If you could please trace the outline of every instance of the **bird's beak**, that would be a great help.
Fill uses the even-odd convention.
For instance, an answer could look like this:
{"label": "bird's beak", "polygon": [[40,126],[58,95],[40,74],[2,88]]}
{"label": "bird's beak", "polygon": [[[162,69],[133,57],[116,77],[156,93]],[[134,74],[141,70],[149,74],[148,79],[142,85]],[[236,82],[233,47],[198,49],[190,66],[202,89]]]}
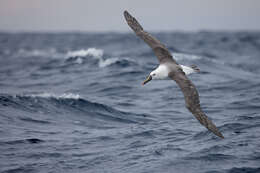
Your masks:
{"label": "bird's beak", "polygon": [[152,76],[150,75],[144,80],[145,81],[141,84],[144,85],[150,81],[151,79],[152,81]]}

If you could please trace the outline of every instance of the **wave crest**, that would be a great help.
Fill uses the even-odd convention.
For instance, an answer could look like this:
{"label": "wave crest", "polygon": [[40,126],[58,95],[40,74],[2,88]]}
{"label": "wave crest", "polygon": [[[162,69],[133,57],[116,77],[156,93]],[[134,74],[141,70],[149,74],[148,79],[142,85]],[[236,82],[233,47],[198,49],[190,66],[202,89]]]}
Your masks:
{"label": "wave crest", "polygon": [[97,58],[98,57],[102,57],[103,55],[103,51],[102,49],[90,48],[86,50],[84,49],[72,51],[69,51],[66,56],[67,58],[74,57],[79,57],[92,56]]}
{"label": "wave crest", "polygon": [[29,95],[25,95],[26,97],[41,98],[48,98],[63,99],[73,99],[77,100],[82,98],[80,96],[79,94],[67,93],[66,93],[59,95],[51,93],[50,93],[44,92],[46,93],[33,94]]}
{"label": "wave crest", "polygon": [[43,57],[59,59],[64,59],[67,61],[78,64],[83,64],[87,59],[88,61],[90,57],[92,60],[96,60],[99,62],[97,63],[100,68],[106,67],[115,64],[122,64],[124,65],[134,61],[128,58],[122,57],[123,58],[116,57],[104,58],[104,52],[102,49],[94,48],[83,49],[75,50],[71,50],[66,53],[62,52],[58,52],[55,48],[51,48],[49,49],[42,49],[44,50],[38,49],[34,49],[30,50],[26,49],[20,49],[13,55],[16,57]]}
{"label": "wave crest", "polygon": [[[12,107],[19,110],[24,111],[28,114],[33,113],[31,114],[37,113],[49,115],[53,118],[52,115],[57,113],[64,114],[73,114],[77,113],[78,117],[82,116],[83,120],[88,120],[92,126],[94,124],[100,126],[99,121],[110,124],[111,121],[117,123],[140,123],[147,122],[148,120],[144,115],[121,111],[114,108],[108,105],[103,104],[91,101],[87,99],[83,98],[78,94],[68,93],[60,94],[49,93],[45,92],[45,93],[34,94],[18,95],[13,96],[4,94],[0,94],[0,105],[6,107]],[[26,121],[32,123],[39,123],[43,124],[49,123],[49,121],[35,118],[28,117],[22,118],[18,117],[19,120]]]}
{"label": "wave crest", "polygon": [[[105,67],[115,64],[120,63],[125,65],[132,61],[128,58],[122,58],[114,57],[105,59],[104,56],[104,51],[101,49],[91,48],[87,48],[89,49],[84,50],[86,49],[77,50],[73,51],[69,51],[65,56],[67,60],[72,60],[76,63],[78,64],[82,64],[86,58],[91,57],[97,60],[98,60],[98,66],[102,68]],[[126,62],[128,63],[125,63]]]}
{"label": "wave crest", "polygon": [[202,59],[202,56],[195,55],[191,54],[177,53],[172,53],[172,57],[173,56],[175,60],[179,61],[184,60],[197,60]]}

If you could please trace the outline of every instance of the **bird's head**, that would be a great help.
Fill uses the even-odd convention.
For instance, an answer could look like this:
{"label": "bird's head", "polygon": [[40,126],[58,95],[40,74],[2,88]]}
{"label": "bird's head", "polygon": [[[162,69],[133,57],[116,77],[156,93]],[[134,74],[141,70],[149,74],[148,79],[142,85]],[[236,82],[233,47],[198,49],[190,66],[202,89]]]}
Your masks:
{"label": "bird's head", "polygon": [[158,75],[156,70],[152,71],[144,81],[142,84],[144,85],[150,81],[154,79],[156,79],[154,80],[158,79]]}
{"label": "bird's head", "polygon": [[168,79],[169,70],[168,69],[165,65],[160,65],[154,70],[153,70],[145,80],[143,83],[143,85],[144,85],[150,81],[153,80],[161,80]]}

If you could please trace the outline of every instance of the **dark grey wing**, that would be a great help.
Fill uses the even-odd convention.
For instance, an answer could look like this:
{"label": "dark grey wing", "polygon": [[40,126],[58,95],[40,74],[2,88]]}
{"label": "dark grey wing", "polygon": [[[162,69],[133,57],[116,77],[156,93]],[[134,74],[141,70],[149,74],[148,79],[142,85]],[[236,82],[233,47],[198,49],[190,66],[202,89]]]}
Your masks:
{"label": "dark grey wing", "polygon": [[180,71],[170,73],[169,76],[171,79],[175,80],[181,89],[184,95],[186,106],[190,112],[194,115],[199,122],[209,130],[219,137],[224,138],[224,137],[213,123],[206,115],[202,110],[200,106],[199,94],[198,93],[193,83],[189,80],[181,69],[178,70]]}
{"label": "dark grey wing", "polygon": [[141,38],[152,48],[160,63],[161,64],[167,61],[170,61],[176,64],[178,63],[175,61],[170,53],[166,47],[158,40],[145,31],[144,31],[142,27],[134,17],[130,15],[127,11],[124,11],[124,15],[126,20],[128,24],[136,34],[138,36]]}

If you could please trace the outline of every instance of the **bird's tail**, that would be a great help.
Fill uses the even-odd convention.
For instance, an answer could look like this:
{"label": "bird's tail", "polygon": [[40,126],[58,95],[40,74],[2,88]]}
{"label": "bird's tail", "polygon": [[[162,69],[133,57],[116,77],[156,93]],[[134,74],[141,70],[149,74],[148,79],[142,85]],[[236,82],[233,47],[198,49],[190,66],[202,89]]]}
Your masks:
{"label": "bird's tail", "polygon": [[196,72],[200,72],[200,70],[197,66],[193,64],[194,65],[189,66]]}

